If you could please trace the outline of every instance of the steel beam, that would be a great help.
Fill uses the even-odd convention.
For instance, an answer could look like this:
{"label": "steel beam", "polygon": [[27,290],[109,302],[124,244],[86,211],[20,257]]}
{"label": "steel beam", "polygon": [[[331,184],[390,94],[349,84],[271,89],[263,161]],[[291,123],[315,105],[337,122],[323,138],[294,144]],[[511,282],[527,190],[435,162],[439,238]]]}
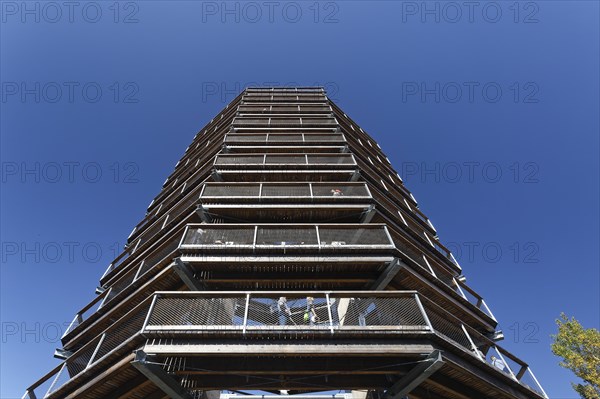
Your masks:
{"label": "steel beam", "polygon": [[375,290],[383,290],[402,268],[407,267],[406,263],[402,262],[398,258],[394,258],[388,265],[379,277],[373,284],[370,289]]}
{"label": "steel beam", "polygon": [[159,388],[172,399],[192,399],[191,395],[181,386],[179,382],[166,372],[164,370],[161,366],[149,362],[147,355],[143,350],[137,350],[135,353],[135,358],[131,363],[133,366],[155,384]]}
{"label": "steel beam", "polygon": [[173,268],[177,274],[185,284],[191,291],[202,291],[206,290],[206,286],[195,278],[193,273],[188,265],[181,260],[179,257],[174,260]]}
{"label": "steel beam", "polygon": [[382,399],[402,399],[423,382],[436,371],[441,368],[444,363],[442,359],[441,351],[435,349],[428,357],[425,361],[416,366],[390,388],[386,392]]}

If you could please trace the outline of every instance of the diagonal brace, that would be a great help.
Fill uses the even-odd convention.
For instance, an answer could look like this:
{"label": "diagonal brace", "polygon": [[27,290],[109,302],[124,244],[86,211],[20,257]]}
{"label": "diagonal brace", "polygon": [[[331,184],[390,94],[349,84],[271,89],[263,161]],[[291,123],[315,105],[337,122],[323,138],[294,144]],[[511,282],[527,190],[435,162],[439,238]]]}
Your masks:
{"label": "diagonal brace", "polygon": [[391,387],[386,392],[382,399],[402,399],[418,386],[436,371],[441,368],[444,363],[442,359],[441,351],[435,349],[426,359],[424,362],[418,364]]}
{"label": "diagonal brace", "polygon": [[149,362],[147,355],[143,350],[137,350],[135,353],[135,358],[131,363],[136,369],[150,380],[168,396],[173,399],[192,399],[191,395],[181,386],[179,382],[166,372],[161,366]]}
{"label": "diagonal brace", "polygon": [[389,263],[379,277],[373,284],[370,289],[375,290],[383,290],[402,268],[408,266],[397,258],[393,258],[395,259]]}
{"label": "diagonal brace", "polygon": [[173,268],[177,274],[188,288],[189,290],[194,291],[202,291],[206,290],[206,285],[195,278],[193,273],[188,265],[179,258],[176,258],[174,261]]}

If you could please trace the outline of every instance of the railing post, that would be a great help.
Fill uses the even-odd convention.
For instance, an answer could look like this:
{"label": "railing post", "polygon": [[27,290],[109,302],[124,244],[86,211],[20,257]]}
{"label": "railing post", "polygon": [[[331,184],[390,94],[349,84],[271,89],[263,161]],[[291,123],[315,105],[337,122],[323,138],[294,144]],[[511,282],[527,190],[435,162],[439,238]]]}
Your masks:
{"label": "railing post", "polygon": [[101,279],[102,279],[112,271],[112,269],[113,263],[111,262],[108,266],[107,268],[101,277]]}
{"label": "railing post", "polygon": [[458,289],[459,293],[463,296],[462,297],[468,301],[468,299],[466,295],[464,293],[462,289],[454,277],[453,280],[453,281]]}
{"label": "railing post", "polygon": [[145,329],[146,329],[148,323],[151,315],[154,309],[155,305],[157,301],[158,295],[154,295],[150,306],[148,310],[148,312],[144,321],[141,329],[140,332],[141,333],[143,334]]}
{"label": "railing post", "polygon": [[386,226],[382,226],[383,229],[387,236],[389,240],[389,243],[393,245],[394,243],[394,241],[389,231]]}
{"label": "railing post", "polygon": [[516,377],[509,365],[504,358],[501,353],[495,345],[494,348],[494,349],[499,356],[504,365],[509,372],[512,378],[516,380],[517,381],[519,381]]}
{"label": "railing post", "polygon": [[414,294],[415,300],[421,312],[428,327],[431,332],[435,332],[435,331],[431,323],[423,306],[417,293]]}
{"label": "railing post", "polygon": [[331,306],[329,294],[330,293],[326,293],[326,298],[328,313],[331,334],[334,334],[333,322],[332,317]]}
{"label": "railing post", "polygon": [[310,197],[312,201],[314,198],[313,187],[312,183],[309,183]]}
{"label": "railing post", "polygon": [[[422,255],[422,257],[430,272],[434,277],[438,278],[434,270],[431,266],[425,255]],[[463,295],[464,297],[464,294]]]}
{"label": "railing post", "polygon": [[255,252],[256,248],[256,244],[258,228],[258,225],[257,225],[255,226],[254,227],[253,247],[253,252]]}
{"label": "railing post", "polygon": [[93,362],[106,336],[106,333],[103,333],[97,345],[86,366],[86,369],[90,367],[90,366]]}
{"label": "railing post", "polygon": [[140,264],[136,273],[132,281],[132,282],[136,281],[139,277],[141,271],[143,267],[145,262],[146,262],[146,259],[144,259]]}
{"label": "railing post", "polygon": [[464,324],[461,324],[462,331],[463,331],[469,342],[472,348],[473,352],[477,355],[480,360],[484,361],[481,354],[479,350],[472,340],[465,327]]}
{"label": "railing post", "polygon": [[25,393],[21,399],[28,399],[26,398],[33,399],[37,399],[37,398],[34,391],[30,391],[28,388]]}
{"label": "railing post", "polygon": [[181,248],[184,242],[185,238],[186,238],[189,231],[189,225],[186,225],[186,226],[183,233],[178,245],[178,248]]}
{"label": "railing post", "polygon": [[63,364],[53,381],[45,395],[42,397],[47,397],[52,391],[53,393],[54,388],[58,381],[62,373],[66,367],[67,365],[67,361],[69,360],[66,360]]}
{"label": "railing post", "polygon": [[321,242],[320,237],[319,226],[317,225],[315,225],[317,241],[318,245],[319,252],[321,249]]}
{"label": "railing post", "polygon": [[495,321],[497,321],[494,315],[487,305],[485,301],[485,300],[482,299],[482,304],[485,308],[489,316]]}
{"label": "railing post", "polygon": [[534,374],[528,366],[527,369],[527,370],[537,385],[537,386],[546,399],[549,399],[548,395],[546,393],[541,385],[537,379]]}
{"label": "railing post", "polygon": [[108,297],[109,299],[110,294],[113,289],[113,287],[111,287],[106,291],[106,295],[103,298],[97,310],[103,307],[107,301]]}
{"label": "railing post", "polygon": [[246,332],[247,322],[249,308],[250,294],[251,293],[247,293],[246,296],[246,302],[244,311],[243,328],[243,334],[247,333]]}
{"label": "railing post", "polygon": [[83,321],[80,313],[77,313],[65,332],[62,336],[64,338],[71,330],[75,328],[74,324],[77,320],[77,322],[79,326],[82,322]]}

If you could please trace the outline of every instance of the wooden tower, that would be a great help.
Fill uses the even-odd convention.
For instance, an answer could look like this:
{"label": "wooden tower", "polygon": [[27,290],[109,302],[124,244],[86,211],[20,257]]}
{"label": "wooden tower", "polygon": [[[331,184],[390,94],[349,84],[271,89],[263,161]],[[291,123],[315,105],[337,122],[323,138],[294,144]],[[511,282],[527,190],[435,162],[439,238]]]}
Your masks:
{"label": "wooden tower", "polygon": [[265,391],[277,394],[310,394],[345,389],[352,398],[396,399],[481,399],[548,398],[525,362],[498,346],[497,322],[481,297],[467,285],[458,263],[439,240],[433,225],[425,216],[377,143],[328,98],[323,88],[257,88],[247,89],[199,132],[128,239],[126,248],[110,265],[101,279],[97,297],[77,313],[56,354],[64,362],[28,388],[23,398],[218,398],[222,391]]}

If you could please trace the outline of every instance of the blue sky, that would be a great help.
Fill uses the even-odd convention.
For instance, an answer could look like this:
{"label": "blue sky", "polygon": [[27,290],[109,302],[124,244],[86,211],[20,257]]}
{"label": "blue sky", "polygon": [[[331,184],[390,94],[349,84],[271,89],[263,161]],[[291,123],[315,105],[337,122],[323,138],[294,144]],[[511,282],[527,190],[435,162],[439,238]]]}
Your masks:
{"label": "blue sky", "polygon": [[578,318],[587,327],[600,327],[599,222],[599,5],[594,1],[474,2],[347,1],[329,2],[199,2],[189,1],[79,2],[71,7],[59,2],[1,2],[0,46],[2,191],[1,196],[1,398],[21,397],[24,389],[58,363],[51,356],[66,322],[93,297],[98,280],[195,134],[246,85],[324,85],[340,107],[377,140],[463,267],[468,283],[487,300],[507,336],[502,345],[529,363],[551,398],[576,398],[569,384],[571,373],[560,368],[549,347],[555,319],[563,311]]}

